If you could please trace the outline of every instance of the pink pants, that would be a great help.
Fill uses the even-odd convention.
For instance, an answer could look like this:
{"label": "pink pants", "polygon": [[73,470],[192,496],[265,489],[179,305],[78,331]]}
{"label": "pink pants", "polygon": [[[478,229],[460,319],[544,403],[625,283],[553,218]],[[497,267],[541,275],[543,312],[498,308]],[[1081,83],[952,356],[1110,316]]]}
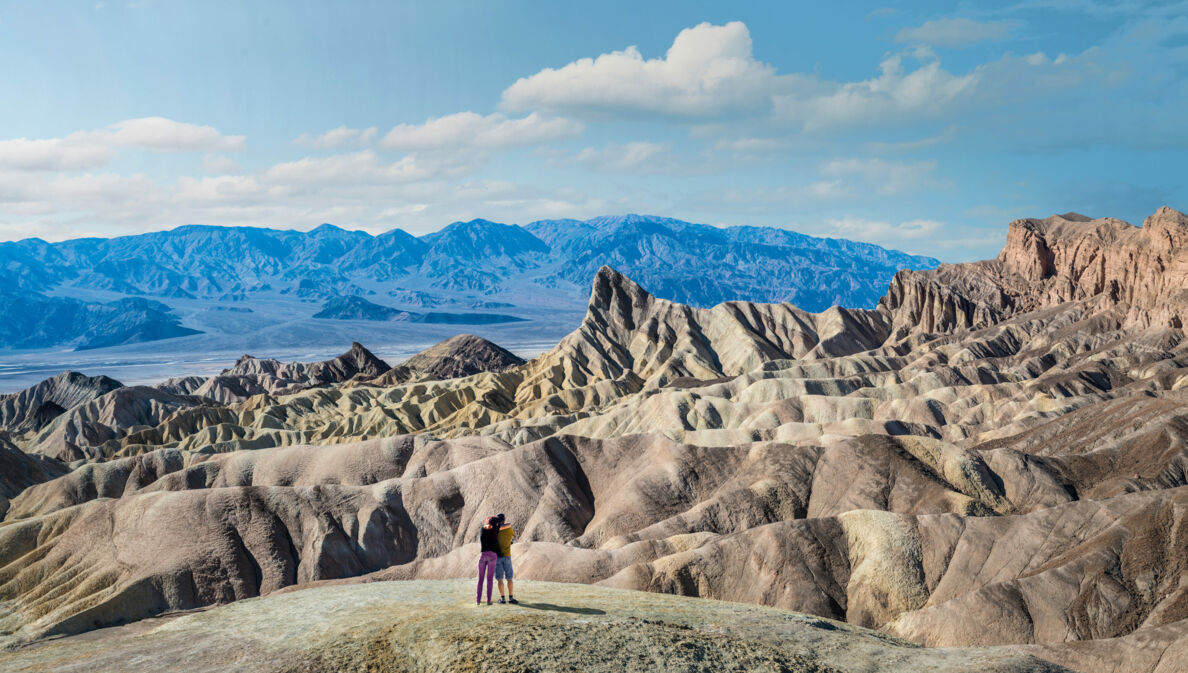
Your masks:
{"label": "pink pants", "polygon": [[476,595],[476,603],[481,603],[482,590],[485,576],[487,585],[487,603],[491,602],[497,556],[495,552],[488,551],[481,553],[478,565],[478,581]]}

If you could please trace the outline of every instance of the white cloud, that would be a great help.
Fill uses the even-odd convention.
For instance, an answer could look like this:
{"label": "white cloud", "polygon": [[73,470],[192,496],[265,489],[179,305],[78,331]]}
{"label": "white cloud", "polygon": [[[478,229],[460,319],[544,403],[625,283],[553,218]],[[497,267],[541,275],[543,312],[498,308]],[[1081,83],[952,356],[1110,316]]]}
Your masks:
{"label": "white cloud", "polygon": [[161,117],[148,117],[119,122],[110,127],[110,143],[121,146],[136,147],[167,152],[208,151],[231,151],[242,150],[246,145],[244,136],[224,136],[212,127],[179,122]]}
{"label": "white cloud", "polygon": [[897,243],[907,240],[914,241],[934,236],[944,227],[944,223],[934,220],[916,219],[894,224],[883,221],[850,217],[828,220],[823,228],[818,228],[817,232],[832,237],[879,243],[895,248]]}
{"label": "white cloud", "polygon": [[[807,73],[779,74],[774,67],[753,58],[751,37],[746,24],[735,22],[720,26],[705,23],[681,31],[663,58],[645,59],[636,47],[575,61],[558,69],[548,68],[515,82],[502,93],[501,109],[518,112],[536,111],[585,118],[670,118],[702,124],[761,119],[774,126],[812,132],[858,126],[908,123],[949,114],[956,105],[973,101],[980,76],[976,71],[958,76],[944,69],[935,55],[926,49],[915,49],[906,54],[894,54],[881,61],[879,76],[856,82],[831,82]],[[920,63],[913,70],[904,67],[908,57]],[[747,121],[749,134],[754,134],[754,121]]]}
{"label": "white cloud", "polygon": [[201,165],[201,170],[206,173],[218,173],[223,174],[234,173],[240,170],[236,161],[224,155],[207,153],[203,158]]}
{"label": "white cloud", "polygon": [[538,144],[579,136],[584,130],[583,124],[564,118],[546,118],[535,112],[521,118],[511,118],[499,113],[484,116],[468,111],[428,120],[422,124],[402,124],[395,127],[385,135],[380,144],[385,148],[395,150],[425,150],[471,148],[489,149]]}
{"label": "white cloud", "polygon": [[937,186],[937,181],[932,177],[938,163],[934,160],[915,162],[903,162],[872,158],[832,159],[821,168],[822,175],[834,177],[856,176],[861,178],[880,195],[893,195],[928,187]]}
{"label": "white cloud", "polygon": [[295,161],[276,164],[262,174],[261,179],[267,183],[291,186],[312,186],[347,183],[354,184],[374,184],[407,182],[454,177],[472,172],[480,167],[485,158],[460,154],[442,155],[431,157],[409,154],[393,162],[386,161],[371,149],[354,153],[326,157],[308,157]]}
{"label": "white cloud", "polygon": [[22,138],[0,141],[0,168],[41,171],[60,171],[81,170],[98,167],[107,163],[114,153],[109,146],[94,142],[89,138],[89,134],[73,134],[65,138],[41,139],[30,139]]}
{"label": "white cloud", "polygon": [[1013,23],[1009,21],[997,21],[981,22],[966,18],[959,17],[930,20],[919,26],[900,30],[894,38],[897,43],[918,44],[941,47],[960,47],[980,42],[1004,39],[1013,27]]}
{"label": "white cloud", "polygon": [[108,163],[120,148],[139,148],[163,152],[222,151],[244,149],[244,136],[224,136],[212,127],[189,124],[158,117],[122,121],[102,130],[75,132],[61,138],[35,139],[20,138],[0,141],[0,168],[30,171],[74,171],[98,168]]}
{"label": "white cloud", "polygon": [[654,114],[693,118],[717,117],[737,112],[753,113],[756,108],[769,106],[772,89],[783,84],[772,66],[756,61],[752,56],[752,41],[747,27],[740,21],[721,26],[704,23],[681,31],[663,58],[645,60],[636,47],[579,60],[557,69],[548,68],[514,83],[503,92],[501,107],[506,110],[523,112],[537,110],[588,117]]}
{"label": "white cloud", "polygon": [[[226,175],[217,177],[196,178],[185,176],[179,178],[174,193],[178,200],[184,203],[192,204],[233,202],[241,205],[246,202],[258,203],[269,196],[268,190],[256,177],[237,175]],[[275,192],[274,196],[283,196],[279,192]]]}
{"label": "white cloud", "polygon": [[880,76],[863,81],[833,85],[822,84],[807,94],[781,94],[774,97],[775,110],[772,116],[781,123],[802,127],[806,131],[818,131],[877,123],[883,126],[947,116],[956,105],[972,101],[979,79],[978,71],[959,76],[946,71],[937,60],[932,60],[909,72],[904,66],[904,55],[896,54],[880,62]]}
{"label": "white cloud", "polygon": [[309,134],[303,134],[293,141],[297,144],[320,149],[333,149],[347,147],[360,147],[370,145],[379,133],[377,127],[373,126],[363,129],[352,128],[345,126],[341,126],[314,137]]}

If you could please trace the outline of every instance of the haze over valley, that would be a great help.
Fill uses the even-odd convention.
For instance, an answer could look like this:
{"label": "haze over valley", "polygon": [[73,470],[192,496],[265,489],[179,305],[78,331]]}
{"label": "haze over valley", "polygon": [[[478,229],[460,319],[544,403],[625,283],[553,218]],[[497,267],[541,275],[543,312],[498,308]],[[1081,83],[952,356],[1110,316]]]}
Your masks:
{"label": "haze over valley", "polygon": [[350,341],[363,340],[387,357],[406,357],[465,328],[532,355],[546,349],[579,324],[583,312],[587,281],[602,263],[614,264],[651,283],[661,296],[702,306],[746,298],[793,302],[819,311],[833,305],[872,308],[898,269],[935,267],[937,260],[844,240],[815,238],[780,229],[756,227],[719,228],[653,216],[630,215],[589,220],[534,221],[522,227],[479,220],[458,222],[418,239],[397,228],[377,236],[324,224],[307,232],[246,228],[187,226],[163,232],[112,239],[81,239],[52,244],[35,239],[0,243],[0,273],[5,301],[0,307],[0,391],[18,390],[64,368],[114,376],[132,383],[156,382],[182,371],[211,375],[244,353],[290,358],[330,357]]}

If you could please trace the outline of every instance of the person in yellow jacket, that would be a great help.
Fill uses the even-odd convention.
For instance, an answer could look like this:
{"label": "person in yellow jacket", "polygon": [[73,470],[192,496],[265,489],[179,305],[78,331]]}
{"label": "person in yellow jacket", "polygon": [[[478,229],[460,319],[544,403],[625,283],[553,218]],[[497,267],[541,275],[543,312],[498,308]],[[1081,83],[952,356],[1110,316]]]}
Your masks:
{"label": "person in yellow jacket", "polygon": [[[499,603],[519,604],[514,595],[514,571],[511,558],[511,546],[514,535],[514,529],[506,523],[506,516],[501,513],[495,517],[498,530],[497,538],[498,542],[497,556],[495,570],[495,576],[500,595]],[[506,581],[506,595],[505,592],[505,579]]]}

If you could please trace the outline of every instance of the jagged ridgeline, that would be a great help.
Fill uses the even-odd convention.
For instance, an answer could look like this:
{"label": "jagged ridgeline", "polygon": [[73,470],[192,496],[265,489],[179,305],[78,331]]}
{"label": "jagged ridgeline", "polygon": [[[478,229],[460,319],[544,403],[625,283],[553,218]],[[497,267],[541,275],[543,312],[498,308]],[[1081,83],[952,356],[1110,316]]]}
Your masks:
{"label": "jagged ridgeline", "polygon": [[[162,646],[180,652],[182,634],[212,633],[218,623],[267,624],[275,614],[328,614],[366,589],[319,585],[471,576],[482,516],[501,511],[518,524],[517,578],[589,584],[609,602],[602,615],[583,615],[585,627],[620,638],[614,588],[743,601],[839,620],[925,645],[970,647],[955,661],[882,653],[906,670],[1080,671],[1138,673],[1188,670],[1188,422],[1188,352],[1182,327],[1188,311],[1188,216],[1165,207],[1139,227],[1070,215],[1011,223],[1005,248],[996,260],[898,272],[877,307],[808,312],[789,304],[730,302],[705,309],[660,299],[611,267],[594,273],[585,320],[553,349],[528,362],[476,337],[459,337],[392,368],[357,345],[328,363],[296,364],[246,358],[219,376],[138,388],[67,374],[3,400],[6,515],[0,527],[0,633],[11,644],[263,595],[153,632]],[[1,664],[72,660],[95,641],[67,639],[52,647],[0,655]],[[712,656],[759,636],[717,631],[689,617],[687,638],[718,637]],[[424,584],[375,587],[376,600],[413,600]],[[423,649],[413,626],[392,626],[381,639]],[[855,629],[849,642],[901,643]],[[783,631],[757,617],[750,623],[773,639]],[[910,650],[921,657],[954,655],[950,650]],[[814,660],[848,671],[845,661]]]}
{"label": "jagged ridgeline", "polygon": [[306,319],[300,329],[332,331],[332,325],[307,320],[354,320],[483,325],[514,323],[534,316],[517,309],[544,307],[580,309],[590,279],[602,264],[610,264],[666,298],[707,307],[727,300],[788,301],[813,311],[835,305],[873,308],[897,269],[935,267],[938,261],[851,241],[816,238],[780,229],[756,227],[720,228],[661,217],[629,215],[588,220],[548,220],[520,227],[481,220],[458,222],[419,238],[396,229],[377,236],[326,225],[307,232],[191,225],[163,232],[106,239],[79,239],[50,244],[37,239],[0,243],[0,348],[43,348],[62,344],[89,349],[224,331],[238,334],[268,325],[271,320],[253,315],[252,308],[287,306],[288,319]]}

